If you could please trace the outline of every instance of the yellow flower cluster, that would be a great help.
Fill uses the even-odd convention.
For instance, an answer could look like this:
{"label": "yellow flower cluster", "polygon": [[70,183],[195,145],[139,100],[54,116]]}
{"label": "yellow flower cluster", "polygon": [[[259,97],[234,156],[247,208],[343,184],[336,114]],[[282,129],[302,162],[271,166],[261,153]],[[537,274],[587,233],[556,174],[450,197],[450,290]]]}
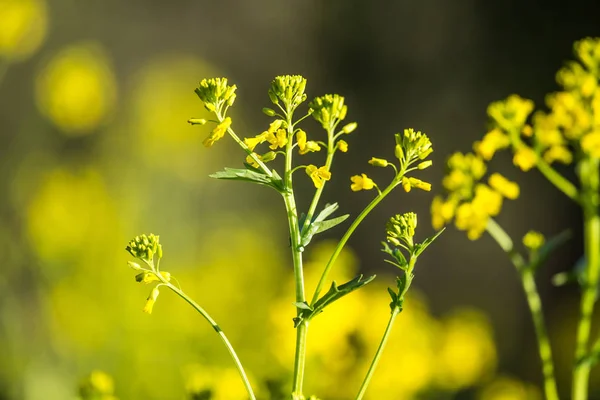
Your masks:
{"label": "yellow flower cluster", "polygon": [[[395,147],[395,155],[399,162],[399,169],[396,165],[385,159],[373,157],[367,162],[372,166],[385,168],[391,166],[396,172],[395,184],[401,184],[406,192],[409,192],[412,188],[416,188],[427,191],[431,191],[431,184],[415,178],[405,176],[406,172],[425,169],[432,165],[432,160],[425,160],[433,151],[431,143],[426,134],[412,129],[404,129],[403,135],[399,133],[395,135],[396,146]],[[378,187],[366,174],[356,175],[351,177],[351,190],[355,191],[366,190],[370,190]],[[411,168],[411,166],[418,162],[418,164]]]}
{"label": "yellow flower cluster", "polygon": [[547,96],[546,101],[549,112],[537,111],[532,115],[530,125],[526,122],[533,109],[533,102],[515,95],[509,96],[506,100],[493,103],[488,107],[488,113],[494,124],[492,131],[480,142],[475,142],[474,151],[486,160],[490,160],[496,150],[508,147],[507,137],[514,150],[513,163],[522,170],[526,171],[536,166],[539,162],[569,164],[573,162],[573,154],[581,154],[585,157],[600,158],[600,68],[600,38],[587,38],[575,43],[574,48],[578,61],[572,61],[557,72],[556,79],[563,90]]}
{"label": "yellow flower cluster", "polygon": [[443,185],[449,195],[444,199],[440,196],[436,196],[431,204],[432,222],[434,229],[439,229],[454,219],[456,227],[467,232],[468,237],[472,240],[478,239],[485,230],[489,218],[498,215],[502,206],[503,198],[516,199],[519,195],[519,186],[514,182],[510,181],[498,173],[494,173],[489,177],[488,184],[480,182],[486,172],[486,165],[481,157],[472,153],[465,154],[455,153],[448,159],[448,172],[443,181]]}

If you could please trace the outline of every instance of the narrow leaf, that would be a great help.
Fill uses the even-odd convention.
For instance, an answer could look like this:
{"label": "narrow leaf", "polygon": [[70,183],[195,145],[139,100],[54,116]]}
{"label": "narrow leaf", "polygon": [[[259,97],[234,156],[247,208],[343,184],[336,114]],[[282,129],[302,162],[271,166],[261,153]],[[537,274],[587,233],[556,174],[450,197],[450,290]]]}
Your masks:
{"label": "narrow leaf", "polygon": [[341,216],[320,222],[319,222],[315,232],[314,234],[317,234],[325,231],[332,228],[345,221],[349,216],[349,214],[346,214]]}
{"label": "narrow leaf", "polygon": [[415,246],[414,256],[418,256],[432,243],[438,238],[445,229],[445,227],[444,227],[434,235],[426,239],[421,243],[417,246]]}
{"label": "narrow leaf", "polygon": [[305,314],[305,318],[310,319],[322,312],[327,306],[338,300],[348,294],[371,282],[377,276],[373,275],[363,280],[363,275],[361,274],[350,281],[338,286],[334,280],[328,292],[324,294],[321,298],[317,300],[313,306],[313,312]]}

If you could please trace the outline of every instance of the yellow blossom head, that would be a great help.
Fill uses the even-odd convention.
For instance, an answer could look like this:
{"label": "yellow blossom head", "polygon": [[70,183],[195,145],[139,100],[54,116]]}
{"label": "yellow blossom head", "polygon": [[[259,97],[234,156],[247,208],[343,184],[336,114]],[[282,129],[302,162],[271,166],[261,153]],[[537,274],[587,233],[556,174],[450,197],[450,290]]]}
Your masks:
{"label": "yellow blossom head", "polygon": [[234,103],[236,96],[235,92],[237,88],[236,85],[228,85],[228,81],[227,78],[210,78],[208,79],[203,79],[195,90],[195,92],[204,104],[208,111],[214,112],[219,109],[222,105],[226,105],[230,106]]}
{"label": "yellow blossom head", "polygon": [[[335,126],[342,120],[345,118],[347,111],[347,107],[344,103],[344,97],[334,94],[329,94],[315,98],[309,105],[310,109],[315,120],[319,122],[325,130],[331,129]],[[351,133],[356,127],[356,125],[349,124],[344,127],[344,133]]]}
{"label": "yellow blossom head", "polygon": [[283,76],[278,76],[271,82],[271,86],[269,90],[269,96],[273,104],[279,104],[280,100],[285,105],[292,108],[296,108],[300,104],[306,100],[306,96],[305,91],[307,82],[305,78],[299,75],[285,75]]}
{"label": "yellow blossom head", "polygon": [[512,200],[518,198],[519,194],[519,187],[517,183],[510,181],[500,174],[498,173],[493,173],[488,180],[489,185],[494,189],[505,197]]}
{"label": "yellow blossom head", "polygon": [[369,190],[373,189],[376,185],[375,185],[374,181],[369,178],[368,178],[366,174],[362,174],[360,175],[361,176],[357,175],[351,177],[352,184],[351,185],[351,191]]}
{"label": "yellow blossom head", "polygon": [[41,45],[46,35],[48,22],[46,6],[46,2],[42,0],[0,0],[0,43],[0,58],[5,58],[12,61],[25,59],[35,52]]}
{"label": "yellow blossom head", "polygon": [[307,166],[305,170],[307,174],[312,180],[316,188],[320,188],[324,186],[324,181],[330,180],[332,174],[328,170],[326,166],[323,166],[318,168],[314,165],[310,164],[312,165]]}
{"label": "yellow blossom head", "polygon": [[524,99],[517,95],[511,95],[505,100],[492,103],[487,109],[488,114],[502,130],[509,132],[514,131],[520,132],[524,125],[530,113],[533,111],[534,105],[532,101],[527,99]]}

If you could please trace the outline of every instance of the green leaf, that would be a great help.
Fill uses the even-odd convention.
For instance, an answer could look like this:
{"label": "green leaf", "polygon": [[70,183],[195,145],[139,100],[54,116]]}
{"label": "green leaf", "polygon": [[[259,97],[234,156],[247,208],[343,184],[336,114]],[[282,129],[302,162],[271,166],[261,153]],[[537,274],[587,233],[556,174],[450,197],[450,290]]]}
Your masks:
{"label": "green leaf", "polygon": [[532,252],[530,266],[534,271],[546,261],[553,251],[571,239],[572,235],[571,230],[565,230],[560,233],[554,236],[550,239],[541,247],[535,252]]}
{"label": "green leaf", "polygon": [[[326,204],[325,208],[310,222],[305,220],[302,221],[302,235],[300,243],[303,247],[308,245],[314,235],[325,231],[332,228],[346,220],[350,216],[348,214],[327,220],[324,220],[339,208],[339,206],[336,202],[332,204]],[[309,226],[305,226],[308,222]]]}
{"label": "green leaf", "polygon": [[312,311],[303,313],[303,318],[310,319],[321,313],[329,305],[343,297],[369,283],[375,279],[376,275],[373,275],[363,280],[363,275],[361,274],[350,281],[338,286],[334,280],[328,292],[326,293],[314,303]]}
{"label": "green leaf", "polygon": [[211,178],[229,180],[236,180],[256,183],[270,187],[281,193],[284,193],[284,186],[281,177],[274,171],[271,177],[253,168],[251,169],[244,169],[226,168],[223,170],[209,175]]}
{"label": "green leaf", "polygon": [[404,255],[400,249],[396,248],[391,248],[386,241],[382,242],[383,247],[382,251],[388,254],[393,257],[395,261],[385,260],[384,261],[396,266],[404,271],[408,267],[408,263]]}
{"label": "green leaf", "polygon": [[294,305],[298,308],[300,309],[312,311],[313,309],[313,308],[309,306],[307,302],[295,302]]}
{"label": "green leaf", "polygon": [[414,246],[413,252],[414,256],[418,257],[426,248],[438,238],[445,229],[445,227],[444,227],[434,235],[426,239],[422,242],[421,243]]}

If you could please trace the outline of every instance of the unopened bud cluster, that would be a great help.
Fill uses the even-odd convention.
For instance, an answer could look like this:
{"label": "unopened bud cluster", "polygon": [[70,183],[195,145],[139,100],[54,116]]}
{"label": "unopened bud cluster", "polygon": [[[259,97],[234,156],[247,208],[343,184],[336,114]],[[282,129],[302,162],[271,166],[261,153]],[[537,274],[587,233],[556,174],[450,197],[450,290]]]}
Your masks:
{"label": "unopened bud cluster", "polygon": [[272,82],[268,94],[273,104],[279,104],[280,100],[286,107],[295,108],[300,104],[306,100],[306,96],[305,92],[306,86],[306,79],[299,75],[285,75],[283,76],[277,76]]}
{"label": "unopened bud cluster", "polygon": [[147,235],[143,234],[136,237],[130,241],[126,248],[126,249],[133,257],[148,261],[152,261],[155,254],[160,258],[162,257],[162,247],[159,243],[159,236],[153,234]]}
{"label": "unopened bud cluster", "polygon": [[235,92],[237,88],[236,85],[229,86],[227,78],[212,78],[208,79],[203,79],[199,84],[198,88],[195,89],[195,92],[204,104],[207,110],[213,112],[223,104],[230,106],[234,103],[236,96]]}
{"label": "unopened bud cluster", "polygon": [[[318,121],[322,125],[324,129],[329,129],[340,121],[345,119],[347,112],[347,107],[344,103],[344,97],[334,94],[329,94],[316,98],[308,105],[312,111],[312,115],[316,121]],[[347,127],[344,127],[344,133],[350,133],[353,130],[351,125]],[[350,132],[346,132],[348,129]]]}
{"label": "unopened bud cluster", "polygon": [[417,225],[417,214],[410,212],[400,215],[396,215],[390,219],[386,225],[387,241],[397,246],[412,248],[414,245],[413,239]]}
{"label": "unopened bud cluster", "polygon": [[[396,143],[395,154],[402,164],[402,162],[410,163],[427,158],[433,151],[431,142],[427,136],[427,135],[419,131],[416,131],[411,128],[404,130],[403,134],[399,133],[395,135]],[[423,169],[432,164],[427,164],[418,169]]]}

